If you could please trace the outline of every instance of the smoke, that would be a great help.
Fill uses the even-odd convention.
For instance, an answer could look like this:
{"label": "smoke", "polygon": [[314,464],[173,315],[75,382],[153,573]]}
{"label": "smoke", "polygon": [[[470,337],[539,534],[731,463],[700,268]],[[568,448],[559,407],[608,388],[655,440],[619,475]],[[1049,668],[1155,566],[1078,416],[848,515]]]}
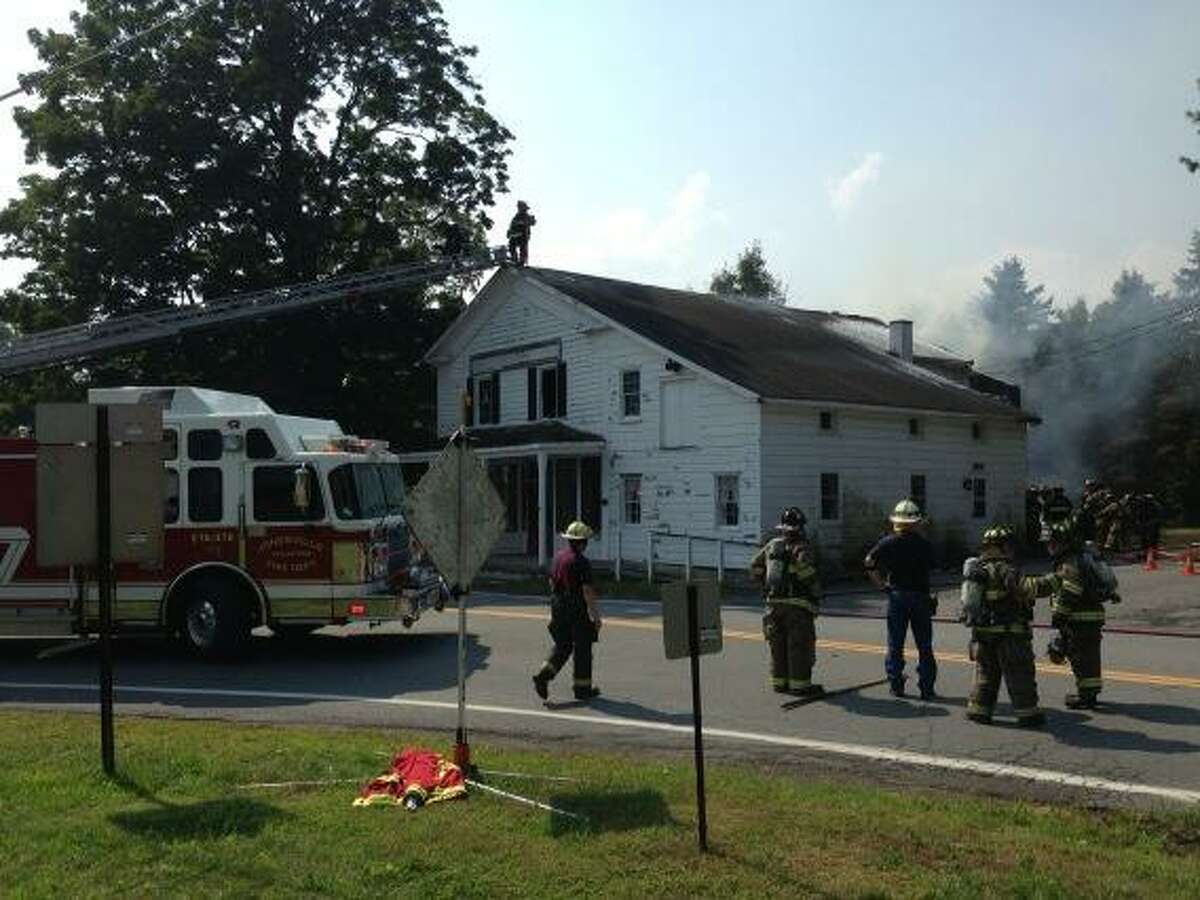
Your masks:
{"label": "smoke", "polygon": [[1082,296],[1067,306],[1053,306],[1041,287],[1025,283],[1023,264],[1013,257],[994,268],[968,309],[976,369],[1021,386],[1023,406],[1043,419],[1030,430],[1028,443],[1030,480],[1063,484],[1074,491],[1086,477],[1100,477],[1110,482],[1153,490],[1154,460],[1147,439],[1149,412],[1156,376],[1181,348],[1182,301],[1168,295],[1135,270],[1123,270],[1106,297],[1090,306]]}

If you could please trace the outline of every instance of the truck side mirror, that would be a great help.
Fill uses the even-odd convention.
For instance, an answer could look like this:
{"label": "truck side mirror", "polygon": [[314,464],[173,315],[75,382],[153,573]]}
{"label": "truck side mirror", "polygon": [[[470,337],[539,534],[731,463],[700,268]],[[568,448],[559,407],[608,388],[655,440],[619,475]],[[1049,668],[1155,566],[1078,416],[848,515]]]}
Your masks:
{"label": "truck side mirror", "polygon": [[294,470],[293,503],[297,510],[307,512],[311,505],[312,493],[312,472],[307,466],[299,466]]}

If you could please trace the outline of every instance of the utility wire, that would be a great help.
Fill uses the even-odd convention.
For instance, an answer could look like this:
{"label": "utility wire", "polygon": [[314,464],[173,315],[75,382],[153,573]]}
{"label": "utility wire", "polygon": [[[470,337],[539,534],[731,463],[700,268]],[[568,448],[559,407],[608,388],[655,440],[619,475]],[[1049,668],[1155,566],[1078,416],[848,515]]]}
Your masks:
{"label": "utility wire", "polygon": [[29,93],[31,89],[39,89],[91,62],[109,55],[155,32],[170,26],[187,20],[208,6],[212,5],[217,0],[202,0],[199,4],[188,11],[165,17],[147,28],[116,42],[81,59],[46,72],[29,76],[24,83],[0,96],[0,103],[24,93]]}
{"label": "utility wire", "polygon": [[1085,340],[1079,345],[1082,352],[1076,352],[1066,357],[1040,366],[1031,373],[1021,369],[1011,369],[987,373],[995,377],[1005,377],[1034,375],[1107,352],[1143,337],[1147,337],[1176,322],[1185,320],[1192,314],[1200,313],[1200,303],[1194,303],[1180,307],[1165,315],[1118,331]]}

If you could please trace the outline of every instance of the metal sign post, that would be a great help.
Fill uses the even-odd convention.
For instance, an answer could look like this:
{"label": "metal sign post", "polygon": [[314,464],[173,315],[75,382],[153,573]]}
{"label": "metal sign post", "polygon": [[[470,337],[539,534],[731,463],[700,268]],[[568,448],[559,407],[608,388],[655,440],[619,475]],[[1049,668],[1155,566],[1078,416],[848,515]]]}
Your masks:
{"label": "metal sign post", "polygon": [[113,717],[113,668],[111,635],[112,625],[112,559],[110,443],[108,423],[108,407],[101,405],[96,408],[97,434],[96,472],[97,560],[97,572],[99,611],[101,742],[103,770],[110,776],[115,774],[115,747]]}
{"label": "metal sign post", "polygon": [[[114,592],[114,563],[160,564],[162,553],[163,468],[162,463],[162,408],[152,405],[39,404],[36,410],[37,460],[37,560],[43,567],[84,567],[94,570],[97,583],[99,650],[99,687],[102,768],[107,775],[115,774],[112,637]],[[82,628],[88,623],[88,590],[81,583],[78,613]],[[111,490],[115,477],[120,489],[116,498]]]}
{"label": "metal sign post", "polygon": [[700,655],[721,652],[723,644],[723,634],[721,625],[719,589],[715,582],[694,583],[688,582],[665,585],[662,590],[664,648],[667,659],[690,658],[694,733],[694,753],[698,818],[698,844],[701,852],[708,852],[706,798],[704,766],[700,669]]}
{"label": "metal sign post", "polygon": [[693,583],[686,587],[690,655],[694,728],[694,743],[698,816],[698,841],[701,852],[708,852],[707,838],[706,795],[705,791],[699,656],[700,646],[697,588]]}
{"label": "metal sign post", "polygon": [[504,528],[505,509],[482,462],[469,447],[465,429],[459,429],[406,500],[405,514],[412,530],[448,585],[458,607],[457,663],[458,675],[458,693],[455,761],[465,769],[469,766],[469,748],[466,725],[466,602],[472,580]]}

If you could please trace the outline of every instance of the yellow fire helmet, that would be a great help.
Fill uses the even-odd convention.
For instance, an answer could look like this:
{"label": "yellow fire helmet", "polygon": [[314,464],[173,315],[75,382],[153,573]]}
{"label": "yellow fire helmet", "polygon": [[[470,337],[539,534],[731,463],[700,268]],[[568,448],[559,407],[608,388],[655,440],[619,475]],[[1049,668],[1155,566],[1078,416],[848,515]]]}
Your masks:
{"label": "yellow fire helmet", "polygon": [[589,540],[594,534],[593,529],[581,521],[577,520],[570,523],[565,530],[560,536],[565,539],[571,541],[582,541]]}

